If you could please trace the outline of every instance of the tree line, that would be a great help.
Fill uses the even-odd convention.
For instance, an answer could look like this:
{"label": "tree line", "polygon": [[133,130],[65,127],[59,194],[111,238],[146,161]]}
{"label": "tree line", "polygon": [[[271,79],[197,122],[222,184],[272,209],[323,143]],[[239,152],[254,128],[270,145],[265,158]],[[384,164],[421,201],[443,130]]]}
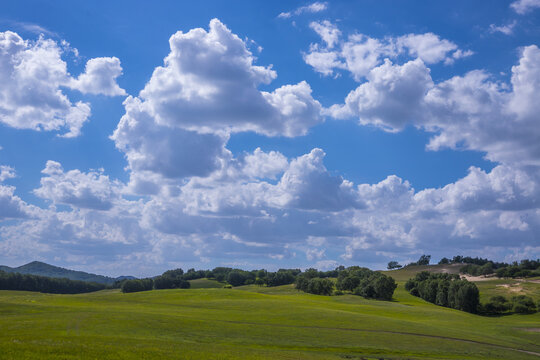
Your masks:
{"label": "tree line", "polygon": [[177,288],[186,289],[191,287],[189,281],[204,278],[212,279],[224,283],[224,286],[238,286],[256,284],[262,286],[277,286],[291,284],[295,282],[297,275],[301,273],[301,269],[280,269],[275,272],[270,272],[265,269],[248,271],[226,267],[217,267],[211,270],[200,270],[190,269],[184,273],[182,269],[168,270],[161,275],[153,278],[130,280],[124,280],[118,284],[121,288],[123,292],[130,292],[145,291],[155,289],[172,289]]}
{"label": "tree line", "polygon": [[106,285],[93,282],[89,282],[77,280],[72,280],[65,278],[54,278],[42,276],[16,273],[8,273],[0,270],[0,290],[7,290],[30,291],[46,293],[63,294],[73,294],[93,292],[107,288]]}
{"label": "tree line", "polygon": [[182,269],[169,270],[157,277],[153,278],[130,280],[123,280],[120,285],[123,292],[131,292],[146,291],[155,289],[190,288],[189,280],[204,278],[214,279],[225,284],[224,287],[234,287],[253,284],[270,287],[283,285],[294,284],[297,289],[306,292],[319,295],[325,295],[342,294],[346,292],[364,297],[385,300],[390,300],[397,285],[393,278],[378,272],[356,266],[348,267],[340,266],[333,270],[323,272],[313,268],[308,269],[303,272],[299,269],[280,269],[274,273],[263,269],[248,271],[225,267],[217,267],[212,270],[197,270],[191,269],[184,273]]}
{"label": "tree line", "polygon": [[494,275],[500,278],[512,278],[535,277],[540,276],[540,260],[530,260],[526,259],[519,262],[515,262],[512,264],[506,264],[500,265],[500,263],[496,264],[490,261],[482,265],[473,264],[469,264],[461,268],[460,272],[474,276],[496,274]]}
{"label": "tree line", "polygon": [[[452,258],[443,257],[438,263],[439,265],[452,264],[465,264],[460,269],[460,273],[476,276],[493,274],[500,278],[536,277],[540,275],[540,259],[534,260],[525,259],[511,264],[493,261],[486,258],[474,257],[457,255]],[[409,263],[405,267],[417,265],[429,265],[431,259],[431,255],[421,255],[418,261]],[[399,269],[403,267],[396,261],[390,261],[386,267],[390,270]]]}

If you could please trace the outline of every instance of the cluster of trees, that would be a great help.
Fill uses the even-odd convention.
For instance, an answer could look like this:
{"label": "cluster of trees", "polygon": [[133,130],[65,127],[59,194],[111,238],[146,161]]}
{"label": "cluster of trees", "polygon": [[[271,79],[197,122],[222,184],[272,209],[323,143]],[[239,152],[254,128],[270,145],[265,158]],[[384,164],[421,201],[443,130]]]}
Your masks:
{"label": "cluster of trees", "polygon": [[472,313],[477,313],[479,304],[479,290],[475,284],[466,280],[460,280],[459,275],[429,273],[428,271],[423,271],[407,281],[405,287],[412,295],[420,297],[427,301],[438,305],[452,308]]}
{"label": "cluster of trees", "polygon": [[173,289],[178,288],[185,289],[190,288],[190,282],[184,277],[186,276],[182,269],[177,269],[173,270],[168,270],[161,275],[154,278],[136,279],[126,280],[122,281],[120,285],[122,292],[127,293],[145,291],[156,289]]}
{"label": "cluster of trees", "polygon": [[356,266],[352,266],[339,272],[337,279],[336,286],[339,291],[349,291],[356,295],[357,295],[367,298],[371,298],[383,300],[391,300],[394,292],[397,286],[393,278],[382,273],[370,270],[371,269]]}
{"label": "cluster of trees", "polygon": [[152,290],[154,287],[154,283],[153,279],[147,278],[145,279],[132,279],[126,280],[122,282],[121,287],[122,292],[127,293],[137,292],[144,291]]}
{"label": "cluster of trees", "polygon": [[484,314],[489,315],[499,315],[512,313],[525,314],[530,314],[534,313],[538,310],[540,310],[540,303],[536,305],[531,297],[524,295],[514,296],[509,300],[503,296],[498,295],[490,298],[490,300],[486,303],[481,305],[479,311]]}
{"label": "cluster of trees", "polygon": [[460,269],[460,273],[468,274],[474,276],[494,274],[498,277],[503,278],[530,277],[540,276],[540,260],[530,260],[526,259],[519,262],[515,262],[511,264],[496,262],[491,261],[487,259],[465,257],[467,258],[457,257],[458,259],[464,261],[456,263],[468,263]]}
{"label": "cluster of trees", "polygon": [[264,269],[248,271],[237,269],[223,267],[219,267],[212,270],[206,277],[213,278],[218,281],[227,283],[233,286],[238,286],[254,284],[262,286],[277,286],[291,284],[295,282],[297,275],[302,271],[299,269],[280,269],[275,272],[270,272]]}
{"label": "cluster of trees", "polygon": [[52,278],[43,276],[15,273],[9,273],[0,271],[0,290],[37,291],[35,292],[62,294],[69,294],[86,293],[101,290],[106,288],[106,285],[92,282],[88,282],[77,280],[70,280],[66,278]]}
{"label": "cluster of trees", "polygon": [[451,259],[444,257],[439,261],[439,264],[472,264],[481,266],[486,264],[490,262],[492,263],[494,268],[498,268],[503,266],[507,266],[508,264],[500,262],[496,262],[486,259],[478,257],[474,257],[457,255]]}
{"label": "cluster of trees", "polygon": [[309,293],[319,295],[325,295],[329,296],[333,294],[334,288],[334,282],[328,278],[324,278],[316,277],[310,278],[309,275],[304,273],[297,277],[295,285],[297,289]]}
{"label": "cluster of trees", "polygon": [[[384,300],[391,300],[395,289],[398,286],[393,278],[382,273],[365,268],[354,266],[347,268],[340,266],[334,270],[325,272],[321,272],[314,269],[309,269],[297,276],[295,284],[297,289],[305,292],[320,295],[330,295],[334,294],[339,295],[348,292],[363,297]],[[329,278],[337,278],[335,283]]]}
{"label": "cluster of trees", "polygon": [[492,262],[488,262],[483,265],[469,264],[468,264],[460,268],[460,272],[464,274],[475,276],[494,274],[494,265]]}
{"label": "cluster of trees", "polygon": [[519,263],[514,263],[505,267],[501,267],[495,271],[496,276],[502,278],[532,277],[540,276],[540,259],[535,260],[523,260]]}
{"label": "cluster of trees", "polygon": [[332,295],[334,292],[334,281],[328,278],[336,278],[338,275],[347,269],[343,266],[336,267],[336,269],[324,272],[313,268],[307,269],[303,273],[299,272],[296,276],[295,281],[295,285],[298,290],[318,295]]}
{"label": "cluster of trees", "polygon": [[172,289],[177,288],[186,289],[190,287],[190,283],[185,277],[183,270],[179,268],[174,270],[169,270],[165,272],[160,276],[153,278],[154,289]]}
{"label": "cluster of trees", "polygon": [[[409,263],[405,267],[411,266],[424,265],[429,265],[431,259],[431,255],[427,255],[423,254],[425,255],[421,255],[418,261]],[[393,266],[395,262],[389,262],[388,265],[388,269],[392,269],[390,268],[391,264]],[[400,267],[392,267],[395,268],[401,268],[401,265],[397,264]]]}

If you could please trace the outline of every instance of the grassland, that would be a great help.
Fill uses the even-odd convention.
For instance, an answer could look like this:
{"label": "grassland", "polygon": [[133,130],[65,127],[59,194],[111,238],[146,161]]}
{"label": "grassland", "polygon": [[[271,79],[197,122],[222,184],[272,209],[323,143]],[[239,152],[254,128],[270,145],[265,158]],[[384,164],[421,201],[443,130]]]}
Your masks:
{"label": "grassland", "polygon": [[0,291],[0,358],[7,359],[223,359],[538,359],[540,351],[540,333],[531,330],[540,328],[540,314],[496,317],[483,317],[432,305],[407,293],[403,288],[403,281],[397,272],[400,284],[392,302],[369,300],[350,295],[328,297],[299,293],[291,285],[272,288],[249,286],[232,289],[216,288],[223,285],[209,280],[200,280],[190,290],[163,290],[126,294],[111,290],[79,295],[53,295],[24,292]]}

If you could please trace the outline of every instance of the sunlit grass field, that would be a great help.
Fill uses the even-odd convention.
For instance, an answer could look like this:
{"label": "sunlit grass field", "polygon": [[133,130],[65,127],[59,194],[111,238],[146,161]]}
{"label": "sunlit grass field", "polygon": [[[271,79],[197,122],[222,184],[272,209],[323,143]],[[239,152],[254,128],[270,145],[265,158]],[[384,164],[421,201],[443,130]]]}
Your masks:
{"label": "sunlit grass field", "polygon": [[326,297],[297,292],[291,285],[272,288],[249,286],[224,290],[219,283],[201,279],[196,282],[198,289],[176,290],[163,290],[126,294],[113,290],[77,295],[55,295],[25,292],[0,291],[0,359],[7,359],[261,359],[538,359],[540,351],[540,314],[483,317],[433,305],[406,293],[402,279],[392,302],[369,300],[350,295]]}

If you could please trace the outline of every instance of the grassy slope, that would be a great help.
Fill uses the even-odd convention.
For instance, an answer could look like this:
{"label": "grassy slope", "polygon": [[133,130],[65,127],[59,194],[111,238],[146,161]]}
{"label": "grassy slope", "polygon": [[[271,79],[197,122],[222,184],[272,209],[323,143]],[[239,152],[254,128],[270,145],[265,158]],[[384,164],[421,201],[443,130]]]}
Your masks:
{"label": "grassy slope", "polygon": [[200,279],[190,280],[190,288],[193,289],[199,289],[218,288],[222,288],[226,284],[222,283],[218,282],[219,281],[203,278]]}
{"label": "grassy slope", "polygon": [[[521,316],[516,315],[494,318],[481,317],[432,305],[408,294],[401,285],[396,290],[394,302],[367,300],[354,296],[325,297],[299,293],[290,286],[271,288],[248,286],[237,289],[209,289],[165,290],[126,294],[111,290],[81,295],[52,295],[22,292],[0,291],[0,352],[2,359],[68,359],[72,358],[107,359],[152,359],[157,358],[206,359],[380,359],[537,359],[537,356],[511,350],[517,348],[540,353],[540,334],[519,329],[539,327],[540,314]],[[463,342],[457,338],[476,342]]]}

